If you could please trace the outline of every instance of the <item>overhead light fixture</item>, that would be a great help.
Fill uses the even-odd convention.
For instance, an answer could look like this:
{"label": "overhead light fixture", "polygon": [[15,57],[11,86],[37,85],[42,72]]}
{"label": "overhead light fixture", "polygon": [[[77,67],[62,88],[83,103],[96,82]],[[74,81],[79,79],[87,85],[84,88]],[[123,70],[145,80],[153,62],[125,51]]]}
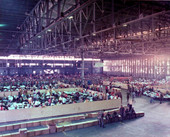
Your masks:
{"label": "overhead light fixture", "polygon": [[49,29],[46,31],[50,32],[53,30]]}
{"label": "overhead light fixture", "polygon": [[73,16],[69,16],[68,19],[73,19]]}
{"label": "overhead light fixture", "polygon": [[92,33],[93,36],[96,36],[96,33]]}
{"label": "overhead light fixture", "polygon": [[8,25],[5,24],[0,24],[0,27],[4,27]]}
{"label": "overhead light fixture", "polygon": [[38,37],[39,38],[41,38],[40,34]]}
{"label": "overhead light fixture", "polygon": [[126,25],[128,24],[123,24],[124,27],[128,26]]}

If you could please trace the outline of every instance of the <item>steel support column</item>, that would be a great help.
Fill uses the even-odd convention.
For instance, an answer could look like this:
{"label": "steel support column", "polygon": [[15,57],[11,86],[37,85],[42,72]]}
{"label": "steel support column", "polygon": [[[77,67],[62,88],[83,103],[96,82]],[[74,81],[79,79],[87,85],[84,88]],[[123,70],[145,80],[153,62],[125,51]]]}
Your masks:
{"label": "steel support column", "polygon": [[79,20],[79,29],[81,41],[81,45],[82,49],[81,54],[82,63],[82,67],[81,70],[82,68],[81,72],[82,84],[84,85],[85,84],[84,81],[84,68],[85,70],[84,61],[84,38],[82,38],[82,22],[83,24],[82,19],[82,11],[80,11],[79,15],[80,13]]}

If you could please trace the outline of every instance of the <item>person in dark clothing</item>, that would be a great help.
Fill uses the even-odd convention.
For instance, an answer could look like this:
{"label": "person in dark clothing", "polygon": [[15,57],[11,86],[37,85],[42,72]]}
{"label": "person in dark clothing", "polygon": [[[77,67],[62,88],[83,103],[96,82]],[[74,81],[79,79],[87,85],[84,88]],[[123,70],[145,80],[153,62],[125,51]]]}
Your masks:
{"label": "person in dark clothing", "polygon": [[125,120],[124,119],[124,113],[125,109],[124,109],[123,105],[121,105],[120,112],[121,117],[121,121]]}
{"label": "person in dark clothing", "polygon": [[123,97],[121,92],[119,92],[114,95],[117,95],[119,98],[120,96],[121,102],[122,105]]}
{"label": "person in dark clothing", "polygon": [[123,101],[123,97],[121,91],[119,96],[121,99],[121,105]]}
{"label": "person in dark clothing", "polygon": [[128,119],[129,119],[129,110],[127,108],[125,111],[125,118]]}
{"label": "person in dark clothing", "polygon": [[160,97],[160,104],[162,104],[163,98],[163,94],[161,92]]}
{"label": "person in dark clothing", "polygon": [[8,110],[6,105],[1,106],[3,107],[3,110]]}
{"label": "person in dark clothing", "polygon": [[127,106],[128,106],[129,113],[130,112],[132,108],[132,104],[128,104]]}
{"label": "person in dark clothing", "polygon": [[130,112],[129,110],[130,118],[136,118],[136,113],[133,107],[132,108]]}
{"label": "person in dark clothing", "polygon": [[131,92],[131,88],[129,84],[127,85],[128,87],[128,92]]}
{"label": "person in dark clothing", "polygon": [[22,97],[21,96],[21,92],[19,90],[18,94],[18,98]]}
{"label": "person in dark clothing", "polygon": [[127,92],[127,103],[129,103],[130,93],[131,92]]}
{"label": "person in dark clothing", "polygon": [[115,111],[112,116],[112,122],[115,122],[119,120],[119,118],[117,112]]}
{"label": "person in dark clothing", "polygon": [[136,102],[135,99],[135,97],[136,93],[134,92],[132,92],[132,102]]}
{"label": "person in dark clothing", "polygon": [[107,123],[111,123],[112,122],[112,118],[110,113],[108,112],[105,117],[107,121]]}

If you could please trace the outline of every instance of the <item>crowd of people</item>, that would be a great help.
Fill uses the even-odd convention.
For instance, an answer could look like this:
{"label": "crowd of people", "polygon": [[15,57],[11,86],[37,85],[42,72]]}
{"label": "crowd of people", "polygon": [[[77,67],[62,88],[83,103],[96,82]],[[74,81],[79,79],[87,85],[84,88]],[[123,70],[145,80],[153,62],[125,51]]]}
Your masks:
{"label": "crowd of people", "polygon": [[[99,76],[91,78],[91,76],[86,75],[85,83],[83,86],[82,83],[80,75],[68,75],[54,74],[52,75],[40,75],[20,76],[16,75],[12,76],[4,76],[0,77],[0,88],[1,92],[13,91],[17,91],[19,95],[16,95],[12,96],[12,95],[5,97],[5,96],[0,98],[0,102],[1,110],[9,110],[23,108],[27,108],[49,106],[61,104],[66,104],[82,102],[93,101],[101,100],[106,99],[116,99],[121,98],[117,95],[112,92],[108,92],[107,88],[105,86],[107,93],[108,94],[103,94],[103,91],[102,83]],[[78,92],[74,92],[67,94],[69,92],[55,92],[55,89],[62,88],[68,88],[70,87],[82,87],[86,90],[84,91]],[[45,90],[50,92],[45,93],[39,92],[40,90]],[[86,92],[89,90],[98,91],[96,92]],[[28,90],[32,92],[32,94],[28,94]],[[102,89],[98,89],[99,85]],[[79,97],[75,98],[76,95],[80,96]]]}
{"label": "crowd of people", "polygon": [[74,87],[83,87],[87,89],[90,89],[90,87],[89,85],[93,84],[97,84],[101,83],[100,77],[99,76],[95,76],[87,75],[85,78],[84,86],[82,83],[82,80],[80,75],[70,75],[56,74],[52,74],[50,75],[30,75],[25,76],[21,75],[7,76],[0,76],[0,92],[13,91],[18,91],[20,88],[25,89],[30,89],[33,87],[35,87],[37,89],[47,89],[50,87],[48,86],[55,87],[53,86],[57,87],[57,85],[58,81],[62,82],[66,84],[68,84]]}
{"label": "crowd of people", "polygon": [[[18,92],[18,95],[14,95],[14,96],[9,95],[8,97],[0,97],[0,110],[9,110],[26,108],[39,107],[51,106],[64,104],[81,103],[104,100],[106,99],[105,95],[102,93],[97,92],[93,91],[89,91],[85,89],[84,90],[68,91],[62,91],[64,92],[59,91],[55,91],[54,87],[53,89],[49,89],[46,93],[46,91],[41,92],[36,89],[33,90],[31,94],[28,94],[25,89],[23,92],[21,91]],[[109,95],[114,97],[110,98],[107,99],[118,99],[113,95]]]}
{"label": "crowd of people", "polygon": [[[85,79],[84,84],[82,84],[82,80],[80,75],[66,75],[58,74],[54,74],[52,75],[40,75],[20,76],[16,75],[12,76],[1,76],[0,79],[0,90],[1,92],[8,91],[18,91],[21,89],[25,89],[30,90],[35,88],[38,89],[47,89],[51,87],[60,88],[62,88],[62,85],[57,85],[58,81],[71,85],[73,87],[82,87],[86,89],[90,89],[95,91],[102,92],[106,91],[106,93],[110,91],[110,90],[113,86],[112,84],[105,86],[103,85],[103,81],[108,77],[104,75],[95,75],[97,76],[86,75]],[[161,97],[161,93],[158,89],[154,88],[154,85],[163,84],[168,82],[164,80],[148,80],[140,78],[128,82],[128,91],[132,97],[135,96],[140,97],[141,95],[145,95],[154,98],[159,98]],[[163,99],[169,100],[170,99],[170,95],[167,91],[167,93],[163,94]]]}
{"label": "crowd of people", "polygon": [[18,95],[16,96],[1,97],[0,101],[1,105],[1,110],[8,110],[24,108],[41,107],[58,105],[63,104],[70,104],[75,103],[92,101],[103,100],[103,96],[100,94],[91,94],[91,92],[87,92],[86,90],[81,91],[83,92],[75,91],[71,91],[57,92],[54,90],[52,90],[46,93],[47,92],[37,92],[36,90],[31,94],[30,94],[18,92]]}
{"label": "crowd of people", "polygon": [[[87,75],[84,82],[84,85],[82,85],[81,76],[79,75],[68,75],[55,74],[51,75],[41,75],[19,76],[18,75],[12,76],[0,76],[0,91],[18,91],[18,95],[3,97],[0,98],[1,110],[7,110],[23,108],[39,107],[56,105],[63,104],[77,103],[80,102],[94,101],[106,99],[122,99],[121,92],[115,92],[111,89],[116,85],[109,84],[111,85],[103,85],[103,80],[107,77],[101,76],[92,77],[89,75]],[[156,98],[160,98],[161,101],[165,98],[170,99],[170,94],[162,94],[161,92],[157,91],[153,88],[154,81],[147,80],[143,79],[139,79],[137,80],[127,81],[128,88],[127,97],[127,103],[129,103],[130,96],[132,96],[132,101],[134,101],[135,96],[139,96],[144,95],[149,96],[153,99]],[[55,89],[62,88],[67,88],[69,87],[82,87],[87,91],[78,92],[74,92],[67,94],[67,91],[63,92],[55,92]],[[39,90],[45,90],[50,91],[46,93],[39,92]],[[89,90],[98,91],[94,93],[86,92]],[[32,91],[32,95],[27,93],[27,90]],[[75,96],[78,95],[78,98]],[[65,83],[67,84],[60,84]],[[156,82],[159,83],[161,82]]]}
{"label": "crowd of people", "polygon": [[163,100],[170,100],[170,94],[169,92],[163,93],[157,88],[155,88],[155,85],[165,84],[167,82],[164,80],[148,80],[142,79],[139,79],[132,81],[128,83],[128,93],[129,91],[132,95],[133,96],[141,97],[139,96],[143,95],[147,96],[151,98],[152,98],[151,103],[153,99],[154,99]]}
{"label": "crowd of people", "polygon": [[20,89],[25,89],[29,90],[33,88],[40,89],[47,89],[51,86],[57,86],[58,81],[59,77],[58,75],[37,75],[23,76],[16,75],[12,76],[1,76],[0,79],[0,90],[1,92],[6,91],[18,91]]}

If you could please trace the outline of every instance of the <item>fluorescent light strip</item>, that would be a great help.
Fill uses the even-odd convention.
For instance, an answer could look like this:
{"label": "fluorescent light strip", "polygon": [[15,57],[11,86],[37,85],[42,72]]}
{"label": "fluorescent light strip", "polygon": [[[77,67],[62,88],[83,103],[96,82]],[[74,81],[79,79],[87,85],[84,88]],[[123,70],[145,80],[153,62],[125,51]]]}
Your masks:
{"label": "fluorescent light strip", "polygon": [[[10,55],[8,56],[0,56],[0,59],[3,60],[60,60],[75,61],[80,61],[83,59],[79,58],[75,58],[74,56],[45,56],[39,55],[41,56],[33,55]],[[88,61],[100,61],[100,59],[86,58],[83,60]]]}

